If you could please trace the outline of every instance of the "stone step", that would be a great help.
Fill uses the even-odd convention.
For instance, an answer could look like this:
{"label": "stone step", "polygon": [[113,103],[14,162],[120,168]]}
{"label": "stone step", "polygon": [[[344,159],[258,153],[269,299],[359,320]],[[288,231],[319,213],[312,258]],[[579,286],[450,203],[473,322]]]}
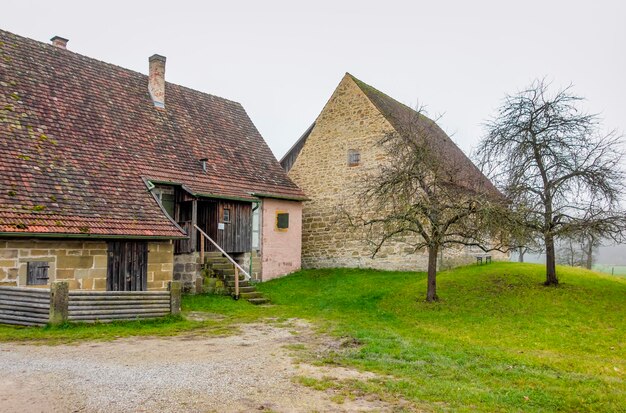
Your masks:
{"label": "stone step", "polygon": [[240,293],[245,293],[256,292],[256,287],[254,286],[246,286],[244,287],[240,287]]}
{"label": "stone step", "polygon": [[[240,288],[247,287],[251,286],[249,282],[247,281],[240,281],[239,284]],[[226,281],[225,283],[227,287],[232,289],[235,285],[234,280],[230,281]]]}
{"label": "stone step", "polygon": [[[223,274],[227,282],[228,281],[234,281],[235,278],[234,271],[231,273],[225,271],[221,274]],[[244,275],[240,273],[239,276],[239,280],[245,280],[245,276]]]}
{"label": "stone step", "polygon": [[223,262],[215,263],[215,262],[210,264],[211,268],[215,270],[233,270],[234,272],[234,266],[229,262]]}
{"label": "stone step", "polygon": [[262,293],[258,292],[259,291],[249,292],[241,292],[240,290],[240,297],[244,299],[251,300],[249,299],[263,298],[263,297]]}
{"label": "stone step", "polygon": [[213,251],[215,252],[205,252],[204,256],[206,257],[204,258],[224,258],[222,253],[218,251]]}
{"label": "stone step", "polygon": [[248,299],[249,302],[255,305],[269,304],[269,299],[265,298],[266,297],[262,297],[260,298],[254,298]]}

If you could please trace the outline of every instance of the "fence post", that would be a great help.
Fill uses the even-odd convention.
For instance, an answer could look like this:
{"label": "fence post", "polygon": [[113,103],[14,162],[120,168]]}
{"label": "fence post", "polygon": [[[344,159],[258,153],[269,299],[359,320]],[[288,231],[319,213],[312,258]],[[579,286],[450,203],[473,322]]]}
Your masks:
{"label": "fence post", "polygon": [[50,300],[49,323],[52,325],[58,325],[67,321],[68,317],[69,295],[69,286],[68,282],[53,282],[50,287]]}
{"label": "fence post", "polygon": [[181,281],[169,281],[170,301],[170,311],[172,315],[176,315],[180,314],[181,310]]}
{"label": "fence post", "polygon": [[239,268],[236,266],[234,266],[234,273],[235,293],[235,299],[238,300],[239,298]]}

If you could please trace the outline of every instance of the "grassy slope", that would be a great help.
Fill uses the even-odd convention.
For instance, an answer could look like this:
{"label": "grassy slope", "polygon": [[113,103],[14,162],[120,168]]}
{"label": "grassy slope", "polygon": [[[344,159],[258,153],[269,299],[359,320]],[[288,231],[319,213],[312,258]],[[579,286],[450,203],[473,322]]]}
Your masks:
{"label": "grassy slope", "polygon": [[499,263],[486,266],[461,268],[439,274],[440,303],[431,304],[420,301],[425,292],[425,274],[351,270],[309,270],[259,286],[277,306],[262,311],[228,301],[197,298],[188,301],[187,306],[239,316],[255,314],[305,318],[318,322],[334,334],[356,337],[364,346],[331,361],[394,375],[401,380],[383,383],[384,391],[394,392],[434,410],[531,411],[619,411],[625,407],[626,338],[626,282],[620,279],[568,267],[558,268],[563,285],[557,288],[542,286],[542,267],[530,264]]}
{"label": "grassy slope", "polygon": [[563,266],[558,270],[563,284],[557,288],[542,287],[542,267],[530,264],[497,263],[486,266],[461,268],[438,275],[441,303],[431,304],[421,301],[425,293],[425,274],[341,269],[303,271],[288,277],[262,284],[258,287],[273,299],[274,306],[258,307],[224,297],[199,296],[185,297],[183,310],[208,311],[227,315],[225,320],[199,323],[174,319],[162,322],[137,322],[92,326],[71,326],[49,329],[20,329],[0,326],[0,340],[37,339],[59,341],[78,339],[104,339],[130,335],[171,334],[201,327],[208,333],[224,332],[232,322],[253,320],[264,317],[301,317],[317,323],[325,332],[357,338],[363,345],[348,352],[329,356],[329,361],[394,375],[395,379],[369,385],[371,390],[400,395],[429,410],[482,411],[625,411],[626,379],[626,280]]}

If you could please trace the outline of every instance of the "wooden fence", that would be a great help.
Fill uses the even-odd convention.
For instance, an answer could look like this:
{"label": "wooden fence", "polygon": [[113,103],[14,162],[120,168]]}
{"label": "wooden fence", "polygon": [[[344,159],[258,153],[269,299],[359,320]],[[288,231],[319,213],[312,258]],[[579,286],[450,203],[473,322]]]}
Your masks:
{"label": "wooden fence", "polygon": [[133,291],[129,292],[68,290],[68,284],[64,282],[58,282],[52,284],[50,289],[10,287],[0,287],[0,323],[33,326],[40,326],[48,324],[59,324],[67,321],[74,322],[107,322],[121,320],[131,320],[164,317],[169,314],[179,314],[181,293],[180,282],[171,282],[169,291]]}
{"label": "wooden fence", "polygon": [[142,318],[158,318],[170,314],[170,291],[154,292],[100,292],[73,290],[69,292],[68,309],[68,320],[84,322],[123,320]]}
{"label": "wooden fence", "polygon": [[0,323],[7,324],[34,326],[41,326],[49,323],[50,301],[50,289],[9,287],[0,287]]}

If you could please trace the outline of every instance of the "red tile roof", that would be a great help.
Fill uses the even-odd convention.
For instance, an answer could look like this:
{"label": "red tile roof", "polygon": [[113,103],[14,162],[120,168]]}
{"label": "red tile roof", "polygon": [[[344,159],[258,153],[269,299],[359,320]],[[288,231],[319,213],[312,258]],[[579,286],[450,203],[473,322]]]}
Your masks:
{"label": "red tile roof", "polygon": [[[155,109],[148,92],[148,77],[142,74],[0,30],[0,200],[0,233],[89,234],[107,236],[152,237],[181,237],[183,233],[163,212],[147,189],[144,179],[177,183],[197,194],[254,200],[253,192],[273,196],[300,199],[305,195],[287,176],[240,104],[166,82],[165,109]],[[203,172],[200,158],[208,158],[208,172]]]}

